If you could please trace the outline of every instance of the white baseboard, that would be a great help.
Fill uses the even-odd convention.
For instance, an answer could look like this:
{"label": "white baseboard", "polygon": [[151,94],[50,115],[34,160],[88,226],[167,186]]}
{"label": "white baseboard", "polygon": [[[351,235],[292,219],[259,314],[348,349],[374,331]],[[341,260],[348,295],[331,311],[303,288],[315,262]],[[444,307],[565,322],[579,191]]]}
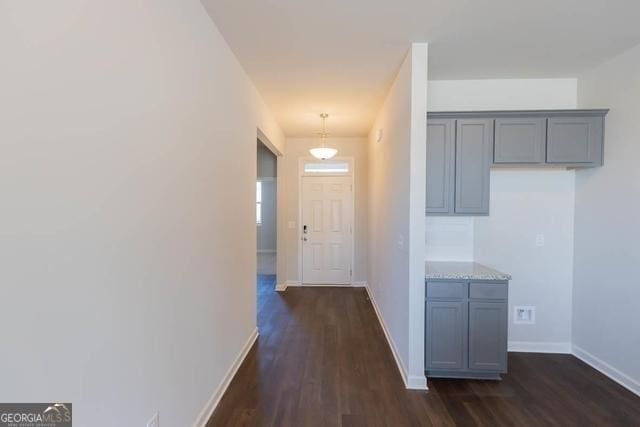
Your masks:
{"label": "white baseboard", "polygon": [[508,341],[508,351],[511,352],[543,353],[550,353],[571,354],[571,342],[539,342],[517,341]]}
{"label": "white baseboard", "polygon": [[207,423],[239,368],[258,337],[258,331],[256,327],[250,335],[241,351],[212,395],[198,416],[192,427],[206,427]]}
{"label": "white baseboard", "polygon": [[368,285],[367,284],[366,290],[373,307],[388,343],[390,347],[397,366],[406,388],[409,389],[428,390],[425,376],[410,376],[409,377],[400,357],[396,346],[391,336],[385,323],[380,310]]}
{"label": "white baseboard", "polygon": [[256,251],[258,252],[256,253],[261,254],[274,254],[278,252],[274,249],[261,249]]}
{"label": "white baseboard", "polygon": [[627,389],[640,397],[640,382],[632,378],[628,375],[624,373],[585,350],[573,344],[572,353],[573,355]]}
{"label": "white baseboard", "polygon": [[275,291],[284,291],[290,286],[318,287],[366,287],[368,286],[366,281],[353,282],[353,284],[339,285],[329,284],[325,285],[321,284],[303,284],[297,281],[287,281],[283,283],[276,284]]}
{"label": "white baseboard", "polygon": [[419,376],[412,376],[410,375],[406,383],[406,388],[408,389],[419,390],[428,390],[427,381],[427,379],[425,375]]}
{"label": "white baseboard", "polygon": [[323,287],[342,287],[351,288],[355,286],[351,284],[304,284],[302,283],[297,286],[306,287],[314,287],[318,288]]}

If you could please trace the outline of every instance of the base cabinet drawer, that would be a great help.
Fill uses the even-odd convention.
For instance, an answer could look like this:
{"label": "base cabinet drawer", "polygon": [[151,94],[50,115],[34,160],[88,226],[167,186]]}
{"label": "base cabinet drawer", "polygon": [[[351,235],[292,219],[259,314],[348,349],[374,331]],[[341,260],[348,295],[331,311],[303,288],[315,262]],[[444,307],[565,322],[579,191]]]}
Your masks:
{"label": "base cabinet drawer", "polygon": [[507,300],[508,291],[508,287],[507,283],[483,283],[471,282],[469,288],[469,299],[482,299],[503,300]]}
{"label": "base cabinet drawer", "polygon": [[444,298],[451,299],[464,299],[467,297],[468,289],[468,283],[464,282],[458,282],[434,281],[427,283],[427,298],[430,299]]}

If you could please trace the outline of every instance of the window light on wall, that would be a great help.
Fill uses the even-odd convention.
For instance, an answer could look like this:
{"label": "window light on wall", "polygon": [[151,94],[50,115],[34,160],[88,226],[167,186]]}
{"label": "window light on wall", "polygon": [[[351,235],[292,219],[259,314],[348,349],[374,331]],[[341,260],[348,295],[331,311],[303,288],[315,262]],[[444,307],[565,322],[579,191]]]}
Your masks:
{"label": "window light on wall", "polygon": [[349,173],[349,162],[332,162],[330,163],[304,163],[304,173]]}
{"label": "window light on wall", "polygon": [[256,187],[256,222],[257,226],[262,224],[261,212],[262,196],[262,182],[258,181],[257,180]]}

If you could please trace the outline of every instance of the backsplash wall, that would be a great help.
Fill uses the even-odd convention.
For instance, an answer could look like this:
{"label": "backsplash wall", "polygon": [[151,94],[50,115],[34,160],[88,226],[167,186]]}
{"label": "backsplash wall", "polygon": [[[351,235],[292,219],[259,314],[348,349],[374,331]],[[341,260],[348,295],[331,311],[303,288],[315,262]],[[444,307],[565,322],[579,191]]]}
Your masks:
{"label": "backsplash wall", "polygon": [[474,217],[446,217],[426,216],[426,259],[432,261],[474,261]]}

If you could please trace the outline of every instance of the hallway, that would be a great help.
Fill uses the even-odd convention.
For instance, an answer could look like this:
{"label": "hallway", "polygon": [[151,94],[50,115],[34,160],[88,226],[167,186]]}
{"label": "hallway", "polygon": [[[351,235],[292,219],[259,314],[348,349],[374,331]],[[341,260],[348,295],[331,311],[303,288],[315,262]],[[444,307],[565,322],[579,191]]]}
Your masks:
{"label": "hallway", "polygon": [[208,426],[264,425],[281,426],[356,426],[474,425],[634,425],[640,417],[640,399],[570,355],[509,353],[510,372],[502,382],[453,380],[429,380],[430,392],[406,390],[365,288],[335,288],[289,287],[285,293],[274,292],[275,276],[260,276],[258,283],[258,321],[260,337],[245,360],[209,422]]}

